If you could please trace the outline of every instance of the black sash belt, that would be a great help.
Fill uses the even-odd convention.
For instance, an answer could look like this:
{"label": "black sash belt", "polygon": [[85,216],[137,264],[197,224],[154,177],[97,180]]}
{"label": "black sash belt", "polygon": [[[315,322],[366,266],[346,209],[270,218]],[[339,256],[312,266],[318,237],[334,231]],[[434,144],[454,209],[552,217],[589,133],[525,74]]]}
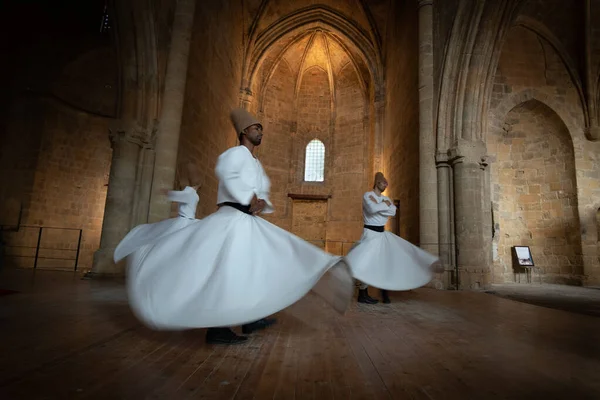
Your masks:
{"label": "black sash belt", "polygon": [[384,232],[384,230],[385,226],[380,226],[368,225],[364,225],[364,228],[377,232]]}
{"label": "black sash belt", "polygon": [[242,212],[251,215],[253,214],[250,211],[250,205],[243,205],[239,203],[231,202],[224,202],[219,204],[219,206],[227,206],[232,207]]}

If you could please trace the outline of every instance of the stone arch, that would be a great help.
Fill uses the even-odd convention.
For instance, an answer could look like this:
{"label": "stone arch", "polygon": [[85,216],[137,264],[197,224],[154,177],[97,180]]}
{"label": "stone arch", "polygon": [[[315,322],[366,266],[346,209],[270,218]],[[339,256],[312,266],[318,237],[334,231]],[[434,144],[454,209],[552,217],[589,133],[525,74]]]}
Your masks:
{"label": "stone arch", "polygon": [[513,109],[521,104],[531,100],[536,100],[544,104],[554,111],[561,119],[567,128],[574,144],[579,140],[584,140],[585,138],[581,117],[581,111],[570,105],[565,105],[558,102],[551,96],[536,89],[530,88],[524,90],[506,95],[504,99],[494,109],[490,111],[486,133],[486,137],[492,133],[500,133],[503,129],[504,121],[507,114]]}
{"label": "stone arch", "polygon": [[[329,71],[325,70],[322,66],[314,65],[309,67],[302,71],[301,72],[298,77],[295,89],[295,95],[297,96],[299,92],[303,82],[305,73],[306,74],[312,70],[316,70],[323,73],[329,77],[330,75]],[[334,86],[333,88],[330,84],[329,90],[332,92],[334,91]]]}
{"label": "stone arch", "polygon": [[[319,66],[310,66],[299,75],[294,96],[294,108],[295,118],[297,122],[297,132],[300,134],[307,134],[314,131],[316,126],[319,133],[328,136],[332,133],[332,122],[335,118],[335,110],[333,106],[333,96],[334,88],[330,86],[330,74],[323,68]],[[313,96],[310,91],[306,92],[306,85],[311,85],[311,81],[322,79],[322,84],[313,88],[313,92],[316,91],[320,95],[327,95],[325,100],[319,97],[313,99],[323,106],[327,104],[326,110],[319,108],[314,110],[314,116],[322,116],[327,115],[327,122],[325,125],[323,120],[309,122],[302,119],[300,113],[302,106],[301,102]],[[310,107],[317,105],[303,104]]]}
{"label": "stone arch", "polygon": [[460,2],[449,39],[444,50],[444,60],[440,77],[440,89],[437,101],[437,148],[439,152],[446,152],[459,141],[475,141],[480,140],[486,125],[486,120],[493,83],[493,78],[505,35],[512,25],[524,0],[509,0],[497,5],[478,1],[475,6],[468,2]]}
{"label": "stone arch", "polygon": [[543,24],[529,17],[521,15],[515,20],[515,26],[521,26],[531,31],[548,42],[552,46],[563,63],[577,91],[584,115],[585,121],[585,126],[589,125],[589,117],[584,94],[583,87],[580,77],[575,64],[559,39]]}
{"label": "stone arch", "polygon": [[343,46],[352,60],[360,70],[367,74],[376,91],[383,88],[383,68],[381,52],[377,44],[370,39],[368,33],[348,20],[338,12],[325,6],[320,5],[305,8],[281,19],[250,40],[250,46],[247,52],[248,55],[244,64],[242,83],[242,90],[251,93],[251,88],[255,85],[257,78],[257,72],[261,69],[266,57],[274,48],[276,43],[287,43],[276,55],[274,65],[280,59],[291,44],[303,38],[309,31],[320,30],[331,35],[337,39],[339,44]]}

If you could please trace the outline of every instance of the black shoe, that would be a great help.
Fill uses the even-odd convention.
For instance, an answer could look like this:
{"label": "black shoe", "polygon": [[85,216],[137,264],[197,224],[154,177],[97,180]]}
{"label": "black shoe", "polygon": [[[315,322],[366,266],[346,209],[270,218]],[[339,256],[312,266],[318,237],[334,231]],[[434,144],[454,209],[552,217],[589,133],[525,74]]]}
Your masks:
{"label": "black shoe", "polygon": [[388,292],[389,291],[381,289],[382,302],[385,304],[390,304],[391,302],[390,298],[389,297]]}
{"label": "black shoe", "polygon": [[378,300],[373,298],[368,295],[368,290],[366,289],[359,289],[359,292],[357,300],[359,303],[372,304],[377,304]]}
{"label": "black shoe", "polygon": [[245,334],[249,334],[255,331],[261,330],[266,328],[276,323],[277,320],[274,318],[264,318],[257,321],[248,324],[242,325],[242,332]]}
{"label": "black shoe", "polygon": [[365,293],[366,297],[372,301],[376,302],[374,304],[378,303],[379,300],[370,296],[368,293],[368,289],[369,288],[365,289]]}
{"label": "black shoe", "polygon": [[225,345],[239,344],[245,342],[248,338],[245,336],[239,336],[229,328],[209,328],[206,333],[206,343],[211,344],[227,344]]}

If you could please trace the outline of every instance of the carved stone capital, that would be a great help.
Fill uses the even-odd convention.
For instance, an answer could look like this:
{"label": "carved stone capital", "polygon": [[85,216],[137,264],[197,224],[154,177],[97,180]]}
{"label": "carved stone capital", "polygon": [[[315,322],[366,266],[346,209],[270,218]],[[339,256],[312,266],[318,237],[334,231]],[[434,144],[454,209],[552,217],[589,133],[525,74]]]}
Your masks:
{"label": "carved stone capital", "polygon": [[240,89],[239,96],[242,106],[247,109],[249,105],[253,103],[254,99],[254,95],[250,89],[249,87],[243,87]]}
{"label": "carved stone capital", "polygon": [[487,150],[484,141],[468,141],[460,139],[455,142],[453,147],[448,152],[448,157],[452,165],[459,163],[469,163],[478,164],[484,168],[488,165]]}
{"label": "carved stone capital", "polygon": [[486,155],[482,156],[480,161],[479,164],[481,169],[484,170],[489,166],[490,162],[490,158]]}
{"label": "carved stone capital", "polygon": [[426,6],[432,6],[433,4],[433,0],[418,0],[418,8],[420,8]]}
{"label": "carved stone capital", "polygon": [[436,154],[435,158],[436,164],[436,168],[446,168],[450,167],[450,159],[448,153],[449,152],[444,152],[438,151]]}

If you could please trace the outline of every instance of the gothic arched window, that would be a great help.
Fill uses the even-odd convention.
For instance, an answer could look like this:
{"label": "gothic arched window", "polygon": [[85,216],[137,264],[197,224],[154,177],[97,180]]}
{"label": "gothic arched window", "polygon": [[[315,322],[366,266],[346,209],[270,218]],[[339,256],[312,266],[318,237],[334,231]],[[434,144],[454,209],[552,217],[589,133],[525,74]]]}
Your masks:
{"label": "gothic arched window", "polygon": [[305,156],[305,162],[304,181],[309,182],[324,182],[325,153],[325,148],[324,143],[317,139],[313,139],[306,147]]}

